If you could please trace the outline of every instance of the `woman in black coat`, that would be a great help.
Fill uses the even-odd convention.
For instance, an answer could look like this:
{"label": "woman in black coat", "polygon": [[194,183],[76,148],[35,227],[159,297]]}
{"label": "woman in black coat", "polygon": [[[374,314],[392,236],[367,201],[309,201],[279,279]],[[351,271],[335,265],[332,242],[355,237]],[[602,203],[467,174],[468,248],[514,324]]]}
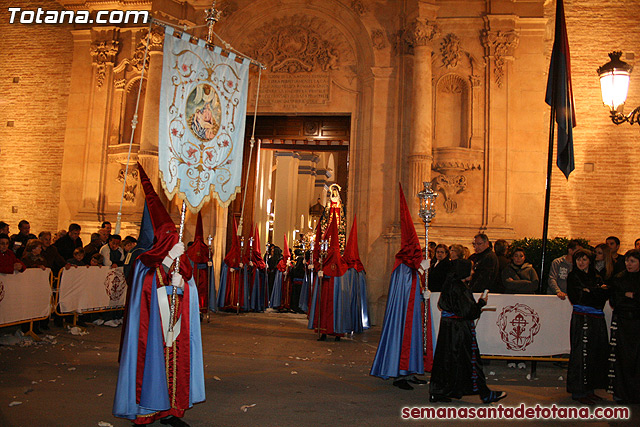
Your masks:
{"label": "woman in black coat", "polygon": [[594,389],[605,389],[607,382],[607,372],[603,367],[607,365],[608,353],[609,353],[607,328],[604,316],[603,309],[609,295],[609,291],[603,281],[602,277],[597,273],[590,253],[585,250],[578,250],[573,255],[573,268],[567,278],[567,293],[570,301],[573,305],[573,310],[570,328],[570,342],[571,346],[567,380],[567,391],[572,394],[573,399],[583,404],[592,405],[602,399],[594,393]]}
{"label": "woman in black coat", "polygon": [[612,287],[611,304],[614,308],[611,329],[611,341],[613,365],[610,374],[613,381],[613,399],[620,403],[640,403],[640,250],[629,250],[625,255],[625,270],[614,277]]}
{"label": "woman in black coat", "polygon": [[443,244],[438,244],[435,249],[435,255],[433,260],[431,260],[431,265],[428,271],[428,287],[431,292],[441,292],[447,276],[449,274],[451,262],[449,258],[450,254],[448,247]]}

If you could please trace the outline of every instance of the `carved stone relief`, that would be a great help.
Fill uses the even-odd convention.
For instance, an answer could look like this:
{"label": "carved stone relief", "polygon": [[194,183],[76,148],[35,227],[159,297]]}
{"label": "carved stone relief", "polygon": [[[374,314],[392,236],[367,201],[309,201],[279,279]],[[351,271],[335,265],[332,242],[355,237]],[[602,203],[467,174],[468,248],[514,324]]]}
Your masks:
{"label": "carved stone relief", "polygon": [[374,29],[371,34],[372,44],[375,49],[380,50],[385,48],[387,44],[386,43],[385,35],[383,31],[384,30],[378,29]]}
{"label": "carved stone relief", "polygon": [[96,40],[91,44],[90,52],[92,59],[92,63],[96,65],[97,79],[97,87],[100,88],[103,86],[105,80],[107,67],[109,65],[113,66],[114,63],[119,50],[120,43],[118,30],[104,32],[98,36],[102,40]]}
{"label": "carved stone relief", "polygon": [[455,195],[460,193],[466,189],[467,185],[467,178],[463,175],[447,175],[441,174],[432,179],[432,185],[434,190],[441,194],[445,198],[443,203],[446,213],[453,213],[457,208],[457,202],[454,198]]}
{"label": "carved stone relief", "polygon": [[[138,172],[137,168],[130,169],[128,170],[127,177],[124,192],[124,200],[131,202],[135,202],[136,193],[139,180],[138,177]],[[118,175],[116,179],[120,183],[124,182],[125,172],[125,168],[124,166],[118,171]]]}
{"label": "carved stone relief", "polygon": [[248,37],[251,41],[250,54],[264,64],[270,73],[310,73],[316,71],[323,71],[338,70],[346,58],[342,56],[351,49],[346,48],[344,38],[333,26],[318,18],[301,15],[296,15],[287,17],[277,18],[267,23]]}
{"label": "carved stone relief", "polygon": [[484,29],[481,36],[482,42],[487,52],[489,59],[492,55],[494,62],[494,69],[495,81],[498,87],[502,87],[505,71],[506,59],[513,54],[513,50],[519,45],[519,35],[514,30],[506,31],[492,31]]}
{"label": "carved stone relief", "polygon": [[368,8],[364,3],[363,1],[359,0],[352,0],[351,3],[351,9],[359,15],[361,16],[368,12]]}
{"label": "carved stone relief", "polygon": [[406,26],[403,33],[403,39],[407,45],[411,47],[424,46],[430,43],[440,33],[440,29],[436,22],[427,20],[417,19]]}
{"label": "carved stone relief", "polygon": [[161,50],[163,45],[164,35],[160,29],[154,27],[151,33],[151,37],[149,37],[149,30],[146,29],[140,33],[140,39],[137,44],[131,57],[122,59],[114,68],[114,72],[133,71],[140,73],[144,64],[145,68],[145,72],[148,71],[149,62],[149,58],[145,61],[145,55],[148,45],[148,51],[154,51]]}
{"label": "carved stone relief", "polygon": [[237,11],[238,10],[238,6],[236,1],[228,0],[223,0],[218,2],[216,8],[221,11],[221,17],[223,18],[227,18]]}
{"label": "carved stone relief", "polygon": [[447,68],[452,69],[457,67],[460,59],[461,53],[461,43],[459,38],[455,35],[450,33],[445,36],[441,44],[440,50],[442,57],[442,64]]}

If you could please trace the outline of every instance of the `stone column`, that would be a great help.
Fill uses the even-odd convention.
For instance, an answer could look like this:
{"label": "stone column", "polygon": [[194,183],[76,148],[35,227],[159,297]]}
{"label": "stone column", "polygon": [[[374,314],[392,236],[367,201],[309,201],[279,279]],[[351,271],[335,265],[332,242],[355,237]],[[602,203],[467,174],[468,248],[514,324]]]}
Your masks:
{"label": "stone column", "polygon": [[405,32],[405,40],[408,45],[413,48],[414,59],[413,74],[413,97],[410,136],[410,146],[408,158],[409,166],[409,188],[404,191],[413,216],[417,219],[418,204],[415,196],[423,187],[423,181],[429,181],[431,177],[433,120],[433,98],[431,57],[432,53],[431,42],[439,32],[437,24],[433,21],[418,18],[409,25]]}
{"label": "stone column", "polygon": [[284,235],[286,235],[290,247],[292,247],[292,241],[293,231],[296,227],[296,209],[298,194],[298,169],[300,158],[297,152],[278,152],[275,154],[277,168],[274,188],[275,192],[273,200],[275,209],[273,243],[284,249]]}
{"label": "stone column", "polygon": [[486,134],[484,150],[484,167],[483,222],[481,227],[486,230],[493,229],[492,234],[498,234],[504,236],[508,228],[507,220],[508,208],[507,173],[508,169],[509,137],[509,91],[510,87],[509,78],[509,71],[515,50],[519,41],[519,36],[515,29],[516,22],[513,17],[496,16],[488,15],[485,19],[485,28],[480,35],[485,51],[486,73],[485,87],[486,93]]}
{"label": "stone column", "polygon": [[92,30],[92,41],[90,47],[94,80],[88,97],[87,108],[89,112],[86,138],[84,168],[82,180],[83,184],[82,196],[83,201],[81,210],[100,213],[102,209],[101,202],[102,195],[101,190],[102,179],[106,165],[106,154],[108,131],[110,124],[111,105],[114,88],[113,81],[113,67],[120,48],[120,41],[119,30],[114,28]]}
{"label": "stone column", "polygon": [[[146,86],[144,114],[143,117],[138,117],[138,125],[141,129],[139,160],[155,186],[158,182],[158,134],[159,102],[162,77],[162,71],[163,53],[162,49],[163,35],[154,29],[151,33],[148,55],[149,66],[145,74],[145,78],[147,82]],[[158,190],[159,195],[162,192]]]}

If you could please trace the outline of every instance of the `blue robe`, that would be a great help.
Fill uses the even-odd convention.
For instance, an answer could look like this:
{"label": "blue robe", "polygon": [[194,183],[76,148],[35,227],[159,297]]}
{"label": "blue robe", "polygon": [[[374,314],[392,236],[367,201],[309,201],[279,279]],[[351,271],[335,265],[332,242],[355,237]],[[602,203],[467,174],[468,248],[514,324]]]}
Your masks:
{"label": "blue robe", "polygon": [[[153,280],[150,294],[149,319],[141,318],[141,301],[144,282],[150,268],[138,261],[134,267],[130,297],[127,310],[127,321],[124,332],[118,378],[112,413],[116,416],[132,420],[171,409],[166,377],[164,343],[156,286],[157,274],[153,272]],[[197,288],[192,278],[188,281],[189,299],[189,310],[189,345],[190,355],[189,400],[189,407],[205,400],[204,371]],[[148,324],[146,347],[144,358],[142,386],[139,403],[137,402],[136,385],[138,366],[138,348],[141,324]],[[181,334],[180,339],[186,338]]]}
{"label": "blue robe", "polygon": [[[227,295],[228,287],[233,279],[231,269],[224,261],[221,267],[220,286],[218,290],[218,308],[236,308],[236,303],[240,305],[240,309],[244,311],[248,311],[250,302],[249,285],[248,270],[248,266],[245,265],[240,269],[234,272],[239,275],[238,282],[238,287],[241,288],[234,291],[233,301],[228,300]],[[242,295],[239,302],[238,300],[238,292],[242,289]]]}
{"label": "blue robe", "polygon": [[250,301],[250,309],[257,312],[261,312],[265,310],[266,306],[266,296],[267,278],[266,269],[261,269],[253,266],[252,283]]}
{"label": "blue robe", "polygon": [[307,271],[306,270],[300,294],[299,304],[299,308],[306,313],[309,309],[309,302],[310,288],[311,278],[314,273],[310,270]]}
{"label": "blue robe", "polygon": [[276,308],[274,309],[282,308],[284,301],[283,289],[284,281],[288,279],[282,271],[276,269],[274,282],[272,291],[270,297],[269,308]]}
{"label": "blue robe", "polygon": [[[391,277],[388,298],[381,337],[370,374],[385,379],[414,374],[424,374],[423,345],[423,299],[420,287],[420,277],[417,271],[401,263],[393,272]],[[412,302],[413,304],[412,311],[408,310]]]}

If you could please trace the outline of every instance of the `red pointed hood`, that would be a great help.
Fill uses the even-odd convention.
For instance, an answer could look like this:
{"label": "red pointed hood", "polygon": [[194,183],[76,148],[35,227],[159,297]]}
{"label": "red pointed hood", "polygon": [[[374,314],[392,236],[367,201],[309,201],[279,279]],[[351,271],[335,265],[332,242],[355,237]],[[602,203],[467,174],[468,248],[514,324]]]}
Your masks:
{"label": "red pointed hood", "polygon": [[285,234],[284,239],[284,244],[283,257],[279,262],[277,266],[278,270],[282,271],[283,273],[286,269],[286,265],[288,260],[290,256],[289,253],[289,249],[287,239]]}
{"label": "red pointed hood", "polygon": [[404,263],[408,266],[417,270],[420,268],[420,264],[423,258],[419,241],[407,204],[402,188],[400,183],[400,208],[401,230],[401,249],[396,255],[396,261],[393,269],[397,268],[400,264]]}
{"label": "red pointed hood", "polygon": [[348,268],[347,264],[344,261],[340,253],[340,244],[337,224],[335,215],[333,216],[327,230],[327,235],[330,240],[329,250],[328,248],[327,256],[324,261],[322,270],[325,275],[333,277],[339,277],[345,274]]}
{"label": "red pointed hood", "polygon": [[237,233],[237,224],[234,217],[234,227],[232,239],[232,243],[230,248],[224,259],[226,265],[231,268],[238,268],[241,261],[241,254],[238,236]]}
{"label": "red pointed hood", "polygon": [[361,261],[359,256],[358,243],[357,231],[356,218],[354,214],[353,223],[348,237],[343,256],[343,258],[348,267],[356,269],[356,271],[360,272],[364,270],[364,267]]}
{"label": "red pointed hood", "polygon": [[256,224],[254,232],[254,240],[253,247],[251,251],[251,260],[256,267],[260,269],[265,269],[266,265],[260,251],[261,245],[258,227]]}
{"label": "red pointed hood", "polygon": [[203,236],[203,229],[201,213],[198,212],[196,227],[193,243],[187,250],[186,252],[190,259],[195,263],[204,263],[208,262],[209,258],[209,248],[204,241]]}
{"label": "red pointed hood", "polygon": [[[152,223],[154,234],[154,242],[149,250],[141,254],[138,258],[144,265],[150,268],[154,268],[159,266],[175,244],[179,242],[179,235],[173,222],[166,209],[159,198],[142,166],[138,163],[137,165],[141,182],[145,195],[145,199]],[[191,266],[184,254],[180,264],[180,272],[186,280],[190,279],[192,273]]]}
{"label": "red pointed hood", "polygon": [[138,168],[140,179],[145,195],[145,200],[146,200],[154,231],[156,238],[159,232],[170,230],[177,234],[175,225],[154,189],[154,188],[149,178],[141,165],[138,162]]}

